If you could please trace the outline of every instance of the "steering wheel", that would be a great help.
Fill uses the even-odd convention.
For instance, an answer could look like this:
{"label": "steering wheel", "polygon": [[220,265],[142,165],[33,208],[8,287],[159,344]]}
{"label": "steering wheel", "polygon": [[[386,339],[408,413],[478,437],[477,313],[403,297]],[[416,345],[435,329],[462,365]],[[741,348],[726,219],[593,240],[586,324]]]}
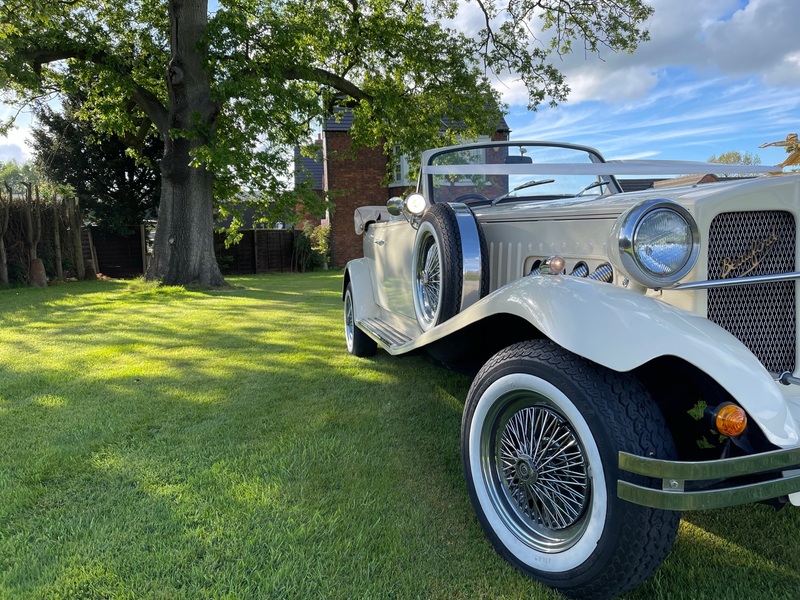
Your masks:
{"label": "steering wheel", "polygon": [[485,202],[489,204],[490,200],[482,194],[472,192],[474,193],[468,193],[457,197],[451,202],[461,202],[465,203],[471,200],[475,200],[479,202]]}

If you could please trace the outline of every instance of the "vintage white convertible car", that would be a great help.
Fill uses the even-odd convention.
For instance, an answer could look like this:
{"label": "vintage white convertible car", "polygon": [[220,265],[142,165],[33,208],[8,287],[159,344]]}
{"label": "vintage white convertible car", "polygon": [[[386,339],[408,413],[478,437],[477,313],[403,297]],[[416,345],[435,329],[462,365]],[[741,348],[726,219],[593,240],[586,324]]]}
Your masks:
{"label": "vintage white convertible car", "polygon": [[[465,403],[461,434],[463,465],[470,497],[480,523],[498,552],[521,570],[573,597],[605,599],[635,587],[655,570],[672,547],[680,512],[760,501],[800,506],[800,379],[798,371],[798,220],[800,216],[800,176],[780,173],[748,178],[718,177],[742,168],[703,163],[605,160],[595,149],[569,144],[514,141],[466,145],[425,151],[416,193],[355,211],[356,231],[363,234],[364,258],[349,262],[344,275],[344,319],[347,349],[357,357],[373,355],[379,345],[392,355],[420,351],[453,368],[477,372]],[[699,184],[689,178],[661,181],[642,191],[622,192],[643,178],[713,173],[719,181]]]}

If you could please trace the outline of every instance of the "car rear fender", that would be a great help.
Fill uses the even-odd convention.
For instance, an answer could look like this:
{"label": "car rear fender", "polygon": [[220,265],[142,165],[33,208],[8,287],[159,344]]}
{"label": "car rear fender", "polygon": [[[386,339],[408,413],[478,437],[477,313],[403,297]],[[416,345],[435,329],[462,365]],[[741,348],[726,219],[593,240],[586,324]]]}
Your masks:
{"label": "car rear fender", "polygon": [[349,261],[345,268],[342,291],[342,300],[344,296],[348,284],[351,284],[353,289],[354,311],[356,321],[366,318],[375,316],[379,311],[373,292],[374,288],[372,278],[367,259],[362,258]]}

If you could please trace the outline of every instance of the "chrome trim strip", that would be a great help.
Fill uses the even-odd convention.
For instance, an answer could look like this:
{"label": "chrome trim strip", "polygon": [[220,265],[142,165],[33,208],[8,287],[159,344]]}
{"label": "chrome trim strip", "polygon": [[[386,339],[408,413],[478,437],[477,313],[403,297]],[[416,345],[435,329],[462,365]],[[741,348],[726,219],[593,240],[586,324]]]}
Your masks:
{"label": "chrome trim strip", "polygon": [[690,492],[657,490],[640,486],[623,481],[618,481],[618,497],[636,504],[658,509],[682,511],[687,510],[701,510],[721,508],[762,501],[787,495],[800,491],[800,475],[796,476],[724,489]]}
{"label": "chrome trim strip", "polygon": [[462,261],[463,269],[461,303],[459,312],[480,300],[482,270],[481,265],[481,253],[480,240],[477,221],[469,208],[464,203],[450,203],[454,211],[461,239]]}
{"label": "chrome trim strip", "polygon": [[711,280],[685,283],[672,287],[666,287],[662,289],[677,290],[684,290],[707,289],[730,287],[740,285],[751,285],[756,284],[800,279],[800,272],[787,273],[742,277],[719,280]]}
{"label": "chrome trim strip", "polygon": [[[662,479],[662,489],[654,489],[618,480],[618,497],[637,504],[669,510],[694,510],[724,507],[770,499],[800,491],[800,475],[786,476],[781,471],[797,468],[800,464],[800,448],[791,448],[742,457],[699,462],[666,461],[638,456],[623,452],[619,453],[619,470],[655,478]],[[770,474],[771,478],[762,482],[697,491],[684,491],[686,481],[723,480],[734,476]]]}
{"label": "chrome trim strip", "polygon": [[707,461],[690,462],[686,461],[668,461],[638,456],[624,452],[619,453],[619,469],[632,473],[663,479],[696,480],[722,479],[736,476],[749,475],[780,470],[800,466],[800,447],[761,453],[747,456]]}
{"label": "chrome trim strip", "polygon": [[[563,221],[607,220],[619,218],[619,213],[602,213],[574,215],[558,215],[543,217],[520,216],[516,217],[506,215],[495,217],[483,210],[486,207],[475,207],[475,214],[480,217],[481,223],[501,224],[506,223],[519,223]],[[530,201],[532,203],[538,203],[536,199]],[[521,204],[528,201],[520,201]]]}

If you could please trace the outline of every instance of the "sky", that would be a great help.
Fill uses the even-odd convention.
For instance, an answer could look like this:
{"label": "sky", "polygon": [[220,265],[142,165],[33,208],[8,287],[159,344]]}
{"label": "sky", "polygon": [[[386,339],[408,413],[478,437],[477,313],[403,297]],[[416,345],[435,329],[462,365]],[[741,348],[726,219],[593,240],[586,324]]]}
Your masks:
{"label": "sky", "polygon": [[[800,0],[649,0],[656,12],[646,25],[652,38],[631,55],[603,50],[598,57],[578,52],[555,60],[571,89],[568,100],[555,108],[544,106],[535,112],[528,111],[524,88],[510,77],[492,80],[510,109],[506,118],[515,140],[529,139],[573,142],[593,146],[609,159],[646,159],[702,160],[730,151],[755,153],[763,164],[778,164],[787,156],[782,148],[758,148],[761,143],[783,140],[788,133],[800,132]],[[26,144],[29,116],[23,112],[17,122],[22,126],[0,140],[0,160],[25,160],[31,152]],[[466,31],[475,30],[482,18],[471,2],[459,14],[453,24]],[[0,118],[12,114],[9,108],[0,107]]]}
{"label": "sky", "polygon": [[514,139],[543,139],[582,143],[599,149],[607,158],[701,160],[730,151],[750,152],[759,156],[763,164],[778,164],[787,157],[783,148],[758,148],[761,143],[784,140],[788,133],[800,131],[800,0],[651,0],[655,12],[647,24],[651,39],[630,55],[604,52],[599,56],[571,55],[556,63],[572,89],[567,101],[554,109],[545,106],[534,113],[527,111],[520,84],[510,81],[497,85],[511,109],[507,119]]}

